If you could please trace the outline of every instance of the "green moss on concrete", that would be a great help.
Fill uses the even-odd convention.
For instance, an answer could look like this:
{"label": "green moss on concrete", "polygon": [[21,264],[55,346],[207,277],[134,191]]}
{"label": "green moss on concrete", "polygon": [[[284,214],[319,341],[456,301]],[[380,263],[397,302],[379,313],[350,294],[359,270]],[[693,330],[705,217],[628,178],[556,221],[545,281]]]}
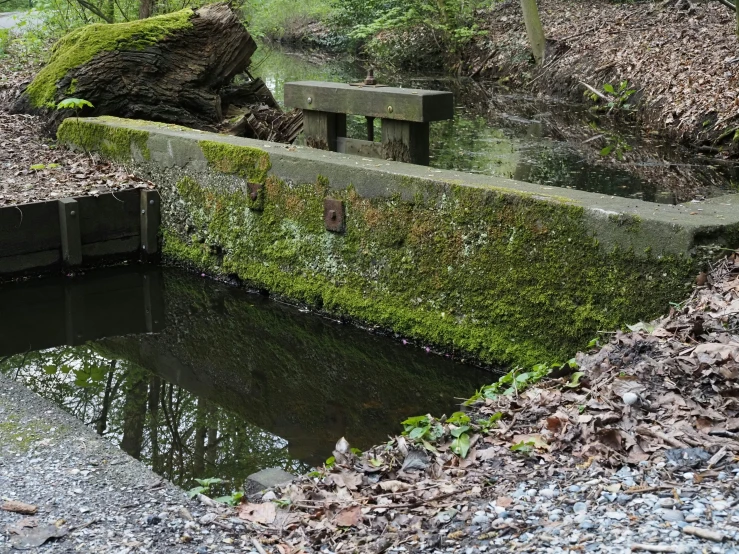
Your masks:
{"label": "green moss on concrete", "polygon": [[74,118],[67,118],[59,127],[57,131],[57,137],[60,142],[88,151],[97,151],[109,158],[119,161],[130,161],[132,154],[132,148],[136,149],[146,161],[151,158],[147,143],[149,135],[147,131],[121,127],[107,127],[90,123],[82,119]]}
{"label": "green moss on concrete", "polygon": [[269,155],[260,149],[212,141],[200,141],[199,144],[210,166],[221,172],[228,174],[235,174],[248,179],[251,182],[264,183],[271,166]]}
{"label": "green moss on concrete", "polygon": [[53,107],[56,99],[56,83],[70,71],[92,60],[97,54],[122,49],[142,50],[159,42],[177,32],[191,27],[192,9],[188,8],[174,13],[125,23],[113,24],[96,24],[84,26],[69,33],[54,45],[49,63],[42,69],[25,91],[34,107]]}
{"label": "green moss on concrete", "polygon": [[[587,342],[598,330],[618,328],[622,324],[659,315],[672,300],[683,298],[695,265],[691,259],[679,257],[656,258],[647,253],[603,249],[590,234],[582,207],[541,201],[526,195],[505,194],[459,186],[425,186],[412,203],[397,197],[368,199],[359,196],[349,187],[329,194],[345,201],[347,206],[347,230],[343,236],[325,231],[323,220],[323,199],[330,193],[326,181],[289,185],[272,176],[265,181],[263,212],[251,211],[245,191],[202,185],[191,178],[182,179],[175,188],[194,227],[189,234],[172,226],[165,234],[164,255],[216,273],[235,274],[254,285],[332,313],[369,322],[448,349],[471,354],[484,361],[527,364],[564,359]],[[227,172],[255,176],[259,149],[246,156],[228,148],[206,154],[212,165]]]}

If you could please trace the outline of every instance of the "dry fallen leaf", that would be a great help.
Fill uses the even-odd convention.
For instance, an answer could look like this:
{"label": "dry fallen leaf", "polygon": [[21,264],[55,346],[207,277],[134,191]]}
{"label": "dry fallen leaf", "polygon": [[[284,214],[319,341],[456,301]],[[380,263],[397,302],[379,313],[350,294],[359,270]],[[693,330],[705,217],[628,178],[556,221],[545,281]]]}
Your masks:
{"label": "dry fallen leaf", "polygon": [[17,501],[11,500],[0,505],[0,509],[7,511],[12,512],[31,515],[36,514],[37,510],[38,510],[37,506],[32,505]]}
{"label": "dry fallen leaf", "polygon": [[360,506],[351,506],[353,507],[346,508],[339,512],[334,520],[335,524],[341,527],[346,527],[357,526],[361,520],[362,516]]}
{"label": "dry fallen leaf", "polygon": [[503,508],[507,508],[513,504],[513,500],[511,497],[501,496],[496,499],[496,505]]}
{"label": "dry fallen leaf", "polygon": [[241,504],[238,509],[239,518],[253,522],[268,525],[273,523],[276,517],[276,507],[274,503],[270,502],[264,502],[266,503],[255,504],[249,503]]}

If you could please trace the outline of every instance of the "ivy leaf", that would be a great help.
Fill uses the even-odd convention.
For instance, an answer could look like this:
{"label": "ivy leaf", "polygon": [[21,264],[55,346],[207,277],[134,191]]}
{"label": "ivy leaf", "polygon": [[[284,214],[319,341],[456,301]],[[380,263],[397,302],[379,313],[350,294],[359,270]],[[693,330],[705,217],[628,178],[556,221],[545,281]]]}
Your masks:
{"label": "ivy leaf", "polygon": [[462,434],[451,443],[451,448],[453,452],[463,458],[467,457],[470,447],[470,437],[466,434]]}
{"label": "ivy leaf", "polygon": [[427,427],[414,427],[409,434],[410,439],[419,439],[424,436],[428,432],[429,428]]}
{"label": "ivy leaf", "polygon": [[607,83],[603,85],[603,90],[611,94],[616,94],[616,92],[614,88],[610,83]]}
{"label": "ivy leaf", "polygon": [[470,429],[470,425],[465,425],[463,426],[457,427],[453,429],[451,429],[451,435],[458,438],[464,433]]}
{"label": "ivy leaf", "polygon": [[582,372],[575,372],[572,376],[570,382],[566,384],[567,387],[574,388],[578,386],[579,386],[581,377],[585,374]]}

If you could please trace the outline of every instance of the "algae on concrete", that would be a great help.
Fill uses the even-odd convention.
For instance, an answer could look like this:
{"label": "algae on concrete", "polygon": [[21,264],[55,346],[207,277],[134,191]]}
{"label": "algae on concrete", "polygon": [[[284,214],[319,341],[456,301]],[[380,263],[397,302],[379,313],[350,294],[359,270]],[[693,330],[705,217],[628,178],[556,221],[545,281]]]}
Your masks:
{"label": "algae on concrete", "polygon": [[[360,158],[229,137],[161,128],[144,123],[87,120],[85,124],[113,137],[121,129],[148,131],[152,163],[141,163],[139,170],[158,186],[162,197],[163,253],[168,259],[217,274],[237,276],[248,284],[349,320],[356,320],[487,362],[528,364],[566,359],[599,331],[658,316],[673,302],[684,298],[709,246],[735,241],[739,217],[729,206],[715,216],[688,217],[688,207],[666,207],[564,189],[555,197],[538,185]],[[327,197],[345,201],[347,216],[346,233],[338,234],[325,230],[322,204]],[[250,200],[247,183],[262,184],[259,207]]]}

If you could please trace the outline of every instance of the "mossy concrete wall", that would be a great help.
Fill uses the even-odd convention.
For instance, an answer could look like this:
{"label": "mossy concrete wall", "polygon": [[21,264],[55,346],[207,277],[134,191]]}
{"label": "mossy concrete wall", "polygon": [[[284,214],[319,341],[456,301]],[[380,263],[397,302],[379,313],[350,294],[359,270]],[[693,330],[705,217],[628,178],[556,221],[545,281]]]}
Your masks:
{"label": "mossy concrete wall", "polygon": [[[207,272],[237,276],[249,284],[336,315],[382,327],[408,337],[494,363],[532,363],[567,358],[599,331],[656,316],[669,308],[669,302],[684,300],[700,267],[720,247],[736,247],[739,236],[739,211],[731,200],[695,205],[668,206],[500,179],[192,131],[159,124],[105,118],[64,122],[59,131],[59,140],[137,165],[138,173],[156,183],[162,196],[163,254]],[[346,232],[338,235],[324,229],[323,200],[328,197],[346,201]],[[256,200],[249,198],[247,181],[264,185]]]}

